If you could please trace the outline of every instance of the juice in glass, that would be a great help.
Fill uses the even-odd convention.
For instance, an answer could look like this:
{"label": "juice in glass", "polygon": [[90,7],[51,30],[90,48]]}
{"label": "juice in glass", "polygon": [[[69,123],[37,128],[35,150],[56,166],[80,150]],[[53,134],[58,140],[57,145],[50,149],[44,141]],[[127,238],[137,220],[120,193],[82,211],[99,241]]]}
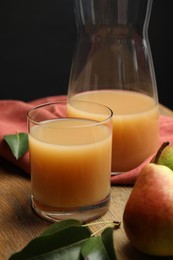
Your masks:
{"label": "juice in glass", "polygon": [[[31,170],[32,204],[37,213],[46,218],[50,218],[51,221],[68,218],[76,218],[85,221],[95,218],[105,213],[108,208],[110,197],[111,154],[112,144],[112,135],[111,128],[107,124],[101,123],[92,119],[72,118],[66,117],[47,120],[43,120],[36,124],[34,120],[30,122],[29,135],[29,147]],[[49,116],[49,112],[53,110],[47,111],[46,119]]]}
{"label": "juice in glass", "polygon": [[[159,110],[158,105],[155,100],[147,95],[140,93],[132,91],[118,90],[99,90],[97,91],[93,91],[83,92],[72,97],[72,100],[85,100],[100,103],[105,105],[111,108],[113,112],[113,131],[112,154],[112,172],[118,173],[128,171],[136,167],[142,163],[146,158],[156,152],[158,148],[159,144],[159,124],[158,120],[159,116]],[[83,116],[83,112],[79,110],[74,109],[72,107],[68,109],[68,115],[72,116]]]}

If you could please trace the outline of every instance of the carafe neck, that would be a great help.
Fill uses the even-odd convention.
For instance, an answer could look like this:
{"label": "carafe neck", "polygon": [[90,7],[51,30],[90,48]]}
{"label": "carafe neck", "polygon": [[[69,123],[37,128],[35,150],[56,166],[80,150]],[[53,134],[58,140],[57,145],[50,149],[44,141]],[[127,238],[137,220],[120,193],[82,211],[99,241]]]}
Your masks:
{"label": "carafe neck", "polygon": [[76,20],[79,32],[91,33],[98,30],[98,28],[103,27],[107,28],[107,30],[111,30],[115,33],[128,34],[132,31],[142,35],[147,33],[149,20],[152,6],[152,0],[93,0],[74,0],[74,5],[76,17]]}

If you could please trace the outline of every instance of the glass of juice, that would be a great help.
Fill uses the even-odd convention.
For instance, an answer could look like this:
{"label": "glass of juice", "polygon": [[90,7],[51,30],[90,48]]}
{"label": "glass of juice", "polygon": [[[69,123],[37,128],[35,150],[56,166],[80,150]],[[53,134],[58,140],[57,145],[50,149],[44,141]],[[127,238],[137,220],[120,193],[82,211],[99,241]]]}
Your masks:
{"label": "glass of juice", "polygon": [[76,0],[74,3],[76,21],[78,28],[78,36],[72,64],[68,89],[68,100],[84,100],[103,104],[109,107],[113,110],[113,131],[112,154],[112,173],[114,174],[127,172],[137,167],[146,159],[157,151],[159,144],[159,117],[158,96],[153,63],[148,38],[148,25],[153,1],[147,0],[130,1],[132,0],[92,1]]}
{"label": "glass of juice", "polygon": [[[131,170],[138,166],[148,157],[156,152],[159,146],[159,109],[157,101],[153,98],[149,96],[136,91],[114,90],[99,90],[95,91],[90,91],[81,93],[74,96],[69,100],[89,100],[93,102],[99,102],[108,106],[113,110],[113,127],[112,134],[113,132],[112,149],[112,174],[118,174],[126,172]],[[84,116],[83,111],[70,109],[70,116]]]}
{"label": "glass of juice", "polygon": [[[42,104],[29,110],[27,115],[29,139],[29,150],[31,170],[31,196],[32,206],[37,213],[42,217],[51,221],[56,221],[70,218],[74,218],[86,222],[105,214],[109,207],[111,182],[110,184],[111,168],[112,134],[112,118],[113,114],[111,109],[103,105],[91,102],[81,101],[72,101],[67,104],[64,100],[63,102],[54,102]],[[68,112],[72,106],[74,110],[82,110],[84,116],[76,117]]]}

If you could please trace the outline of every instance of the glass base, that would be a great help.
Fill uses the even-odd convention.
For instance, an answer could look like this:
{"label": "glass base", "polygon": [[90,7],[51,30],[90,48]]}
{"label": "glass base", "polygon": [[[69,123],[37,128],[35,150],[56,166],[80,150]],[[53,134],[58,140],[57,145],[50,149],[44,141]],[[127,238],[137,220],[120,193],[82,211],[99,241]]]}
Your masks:
{"label": "glass base", "polygon": [[32,207],[39,216],[49,221],[54,222],[67,219],[77,219],[83,222],[88,222],[100,217],[105,214],[108,210],[110,202],[110,195],[108,195],[105,199],[96,204],[92,205],[85,206],[77,208],[53,208],[45,205],[36,200],[31,196]]}
{"label": "glass base", "polygon": [[128,172],[111,172],[111,176],[115,176],[127,173]]}

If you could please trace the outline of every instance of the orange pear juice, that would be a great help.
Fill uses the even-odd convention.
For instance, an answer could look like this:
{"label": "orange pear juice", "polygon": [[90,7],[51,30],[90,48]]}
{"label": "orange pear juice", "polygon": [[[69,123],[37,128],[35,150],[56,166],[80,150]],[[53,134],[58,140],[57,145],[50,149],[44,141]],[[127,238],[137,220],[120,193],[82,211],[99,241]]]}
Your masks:
{"label": "orange pear juice", "polygon": [[63,119],[42,121],[41,123],[30,128],[29,141],[29,146],[31,166],[31,178],[32,194],[35,200],[43,205],[64,210],[96,204],[110,195],[111,154],[112,143],[111,130],[106,126],[92,120],[75,118],[65,118]]}
{"label": "orange pear juice", "polygon": [[[131,91],[119,90],[100,90],[98,91],[94,91],[84,92],[80,94],[73,96],[72,100],[85,100],[100,103],[105,105],[111,108],[114,114],[113,117],[113,131],[112,154],[112,172],[121,172],[128,171],[136,167],[142,163],[146,158],[154,153],[158,149],[159,141],[159,124],[158,120],[159,116],[159,112],[158,105],[154,99],[146,95],[139,93]],[[83,115],[82,111],[74,109],[73,107],[69,106],[68,115],[79,116]]]}

